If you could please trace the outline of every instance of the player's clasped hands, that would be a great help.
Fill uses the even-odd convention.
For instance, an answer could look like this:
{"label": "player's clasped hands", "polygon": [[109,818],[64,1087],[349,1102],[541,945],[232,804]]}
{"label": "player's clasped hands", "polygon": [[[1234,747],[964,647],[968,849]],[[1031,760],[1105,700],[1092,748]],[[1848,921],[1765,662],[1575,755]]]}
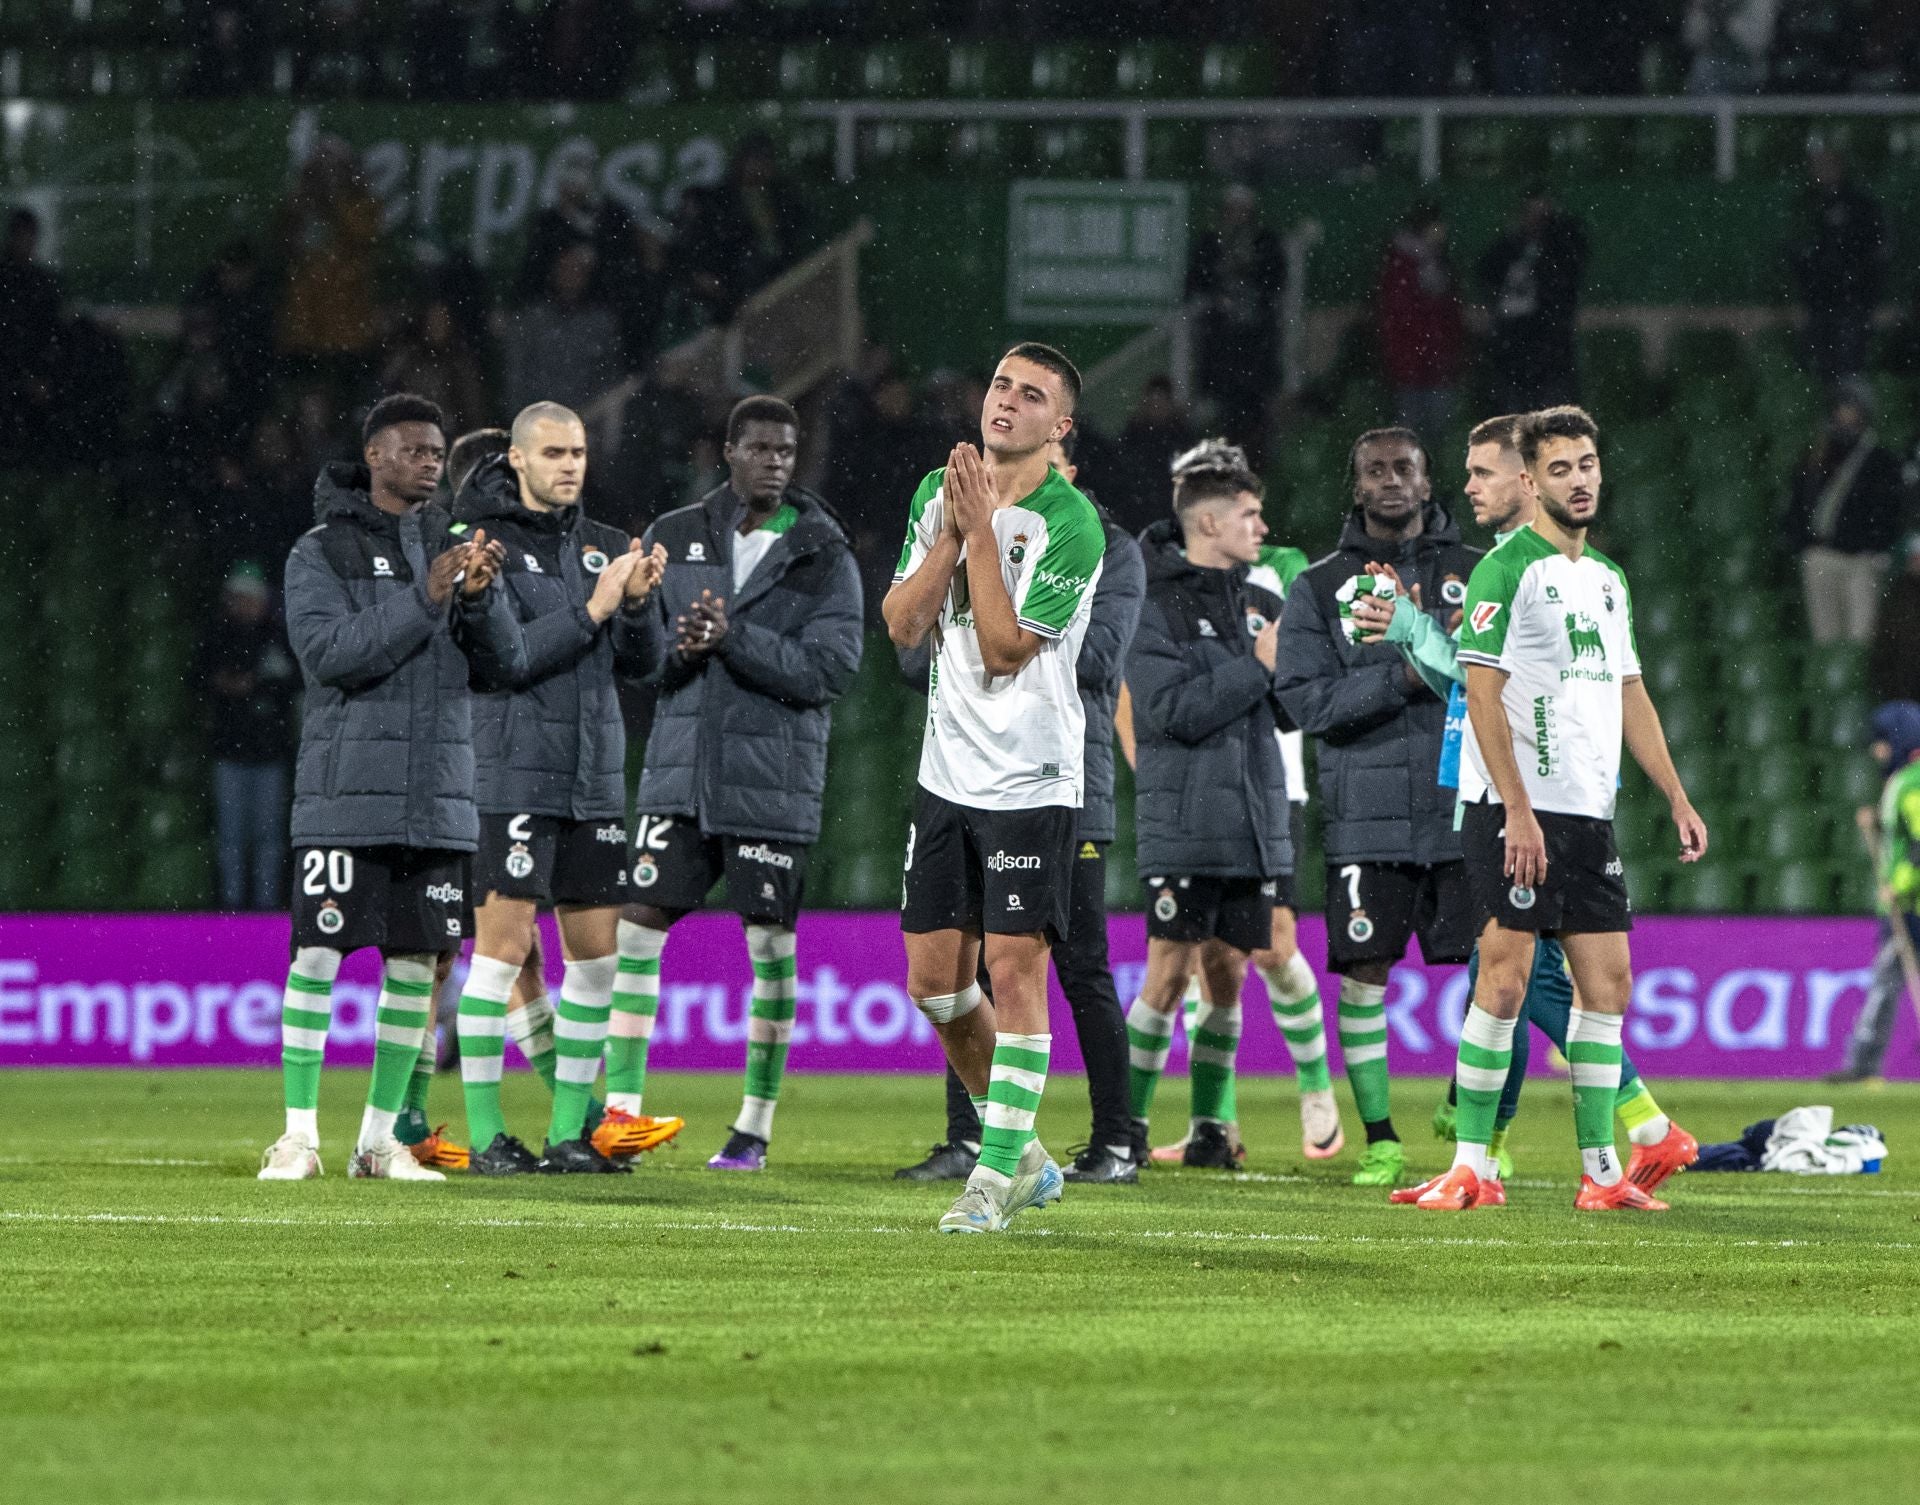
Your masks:
{"label": "player's clasped hands", "polygon": [[428,601],[436,606],[444,605],[451,597],[456,584],[467,567],[471,551],[471,544],[463,543],[443,551],[429,565],[425,586]]}
{"label": "player's clasped hands", "polygon": [[688,613],[677,617],[678,649],[684,658],[702,659],[717,648],[728,628],[724,599],[716,596],[709,590],[703,590],[699,599],[690,604]]}
{"label": "player's clasped hands", "polygon": [[997,497],[994,477],[979,452],[971,443],[960,443],[952,449],[943,483],[947,525],[963,540],[991,530]]}

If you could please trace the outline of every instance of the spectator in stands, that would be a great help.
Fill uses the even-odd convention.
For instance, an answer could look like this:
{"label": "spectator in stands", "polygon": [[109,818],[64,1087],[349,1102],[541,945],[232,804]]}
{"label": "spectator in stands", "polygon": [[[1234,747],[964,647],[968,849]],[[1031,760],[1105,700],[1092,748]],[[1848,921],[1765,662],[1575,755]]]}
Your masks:
{"label": "spectator in stands", "polygon": [[1873,395],[1864,382],[1855,378],[1840,382],[1825,430],[1794,476],[1783,530],[1786,543],[1799,552],[1810,633],[1815,643],[1867,642],[1872,635],[1893,546],[1900,534],[1904,504],[1900,468],[1893,454],[1879,443],[1873,427]]}
{"label": "spectator in stands", "polygon": [[1465,361],[1464,305],[1456,275],[1447,253],[1447,227],[1438,203],[1423,199],[1413,206],[1388,244],[1376,291],[1374,311],[1384,373],[1395,394],[1396,421],[1437,442],[1451,423]]}
{"label": "spectator in stands", "polygon": [[363,182],[351,147],[338,137],[321,139],[301,168],[294,188],[280,209],[277,226],[279,251],[287,270],[278,323],[280,350],[314,375],[324,377],[342,391],[358,388],[368,375],[376,340],[375,257],[382,208]]}
{"label": "spectator in stands", "polygon": [[466,345],[447,300],[431,296],[410,322],[402,341],[382,370],[380,384],[384,390],[416,393],[441,408],[449,433],[457,434],[486,423],[495,417],[489,403],[483,372],[476,354]]}
{"label": "spectator in stands", "polygon": [[1873,630],[1867,665],[1868,690],[1874,701],[1920,700],[1920,534],[1912,534],[1904,542],[1902,569],[1894,576]]}
{"label": "spectator in stands", "polygon": [[1489,408],[1495,411],[1521,412],[1579,400],[1575,328],[1581,284],[1588,251],[1586,230],[1577,218],[1557,207],[1543,184],[1526,189],[1517,218],[1482,255],[1475,270],[1490,303],[1490,329],[1486,355],[1489,377]]}
{"label": "spectator in stands", "polygon": [[581,159],[568,166],[559,176],[553,202],[540,209],[529,226],[526,249],[516,284],[516,295],[525,302],[549,285],[553,261],[565,248],[577,244],[590,245],[596,256],[594,295],[612,307],[620,326],[624,354],[630,367],[642,366],[651,352],[665,302],[667,253],[664,243],[599,186],[590,160]]}
{"label": "spectator in stands", "polygon": [[812,248],[810,218],[801,194],[781,173],[773,138],[756,133],[743,140],[734,153],[726,179],[711,188],[689,188],[683,193],[677,239],[680,280],[711,323],[726,324],[749,295],[803,257]]}
{"label": "spectator in stands", "polygon": [[1797,243],[1789,249],[1790,264],[1805,312],[1804,340],[1809,369],[1829,384],[1865,370],[1870,321],[1884,289],[1890,251],[1881,204],[1853,181],[1843,154],[1829,147],[1817,146],[1808,154],[1811,180]]}
{"label": "spectator in stands", "polygon": [[592,247],[578,242],[562,250],[551,266],[546,297],[515,310],[503,339],[504,416],[512,414],[535,401],[552,401],[582,412],[625,377],[617,322],[610,308],[591,294],[596,261]]}
{"label": "spectator in stands", "polygon": [[250,413],[259,414],[269,401],[274,373],[274,316],[271,298],[266,289],[256,246],[241,239],[227,245],[188,295],[187,309],[203,311],[211,321],[216,349]]}
{"label": "spectator in stands", "polygon": [[[1102,473],[1101,499],[1117,522],[1132,536],[1171,515],[1169,468],[1173,457],[1196,442],[1198,435],[1184,404],[1178,401],[1171,381],[1164,373],[1148,378]],[[1240,437],[1229,428],[1228,437],[1238,443]]]}
{"label": "spectator in stands", "polygon": [[43,442],[44,433],[56,410],[58,393],[57,351],[63,296],[57,276],[40,261],[41,225],[37,214],[25,208],[15,208],[7,216],[4,246],[0,251],[0,349],[6,352],[4,374],[0,374],[0,454],[29,455]]}
{"label": "spectator in stands", "polygon": [[1188,295],[1196,310],[1198,329],[1196,372],[1200,388],[1215,404],[1214,425],[1245,450],[1256,471],[1263,465],[1267,404],[1279,381],[1280,303],[1286,267],[1279,237],[1261,222],[1253,190],[1236,183],[1225,190],[1214,225],[1196,238],[1189,269]]}
{"label": "spectator in stands", "polygon": [[293,745],[292,709],[298,681],[297,669],[272,611],[271,590],[257,564],[244,563],[229,573],[222,591],[220,614],[200,648],[198,674],[210,715],[209,740],[213,761],[213,791],[220,904],[225,909],[283,909],[287,837],[288,762]]}
{"label": "spectator in stands", "polygon": [[1757,92],[1765,87],[1778,0],[1689,0],[1683,23],[1683,40],[1691,56],[1686,81],[1686,92],[1697,95],[1719,95]]}

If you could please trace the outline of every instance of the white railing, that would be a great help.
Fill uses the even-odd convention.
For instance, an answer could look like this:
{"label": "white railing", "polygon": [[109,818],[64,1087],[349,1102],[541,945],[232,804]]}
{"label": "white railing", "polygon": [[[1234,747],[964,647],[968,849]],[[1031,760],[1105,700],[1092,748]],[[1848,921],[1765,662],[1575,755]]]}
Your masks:
{"label": "white railing", "polygon": [[728,325],[704,330],[658,355],[649,370],[634,374],[587,405],[582,414],[598,453],[610,455],[619,449],[623,408],[655,372],[674,385],[692,390],[707,400],[740,393],[749,361],[764,375],[764,390],[792,402],[835,371],[855,369],[865,337],[858,278],[859,253],[874,237],[872,222],[864,219],[748,297]]}
{"label": "white railing", "polygon": [[1444,128],[1450,120],[1496,118],[1693,118],[1713,121],[1715,177],[1725,181],[1736,176],[1738,127],[1743,118],[1920,116],[1920,95],[1763,96],[1383,99],[1371,98],[1295,100],[1245,99],[1060,101],[860,100],[803,102],[792,109],[799,118],[829,120],[834,124],[836,177],[851,182],[858,172],[858,128],[863,122],[908,121],[1112,122],[1120,131],[1125,175],[1133,180],[1147,177],[1149,126],[1155,122],[1252,122],[1298,120],[1370,121],[1413,120],[1418,123],[1418,172],[1424,182],[1441,176]]}

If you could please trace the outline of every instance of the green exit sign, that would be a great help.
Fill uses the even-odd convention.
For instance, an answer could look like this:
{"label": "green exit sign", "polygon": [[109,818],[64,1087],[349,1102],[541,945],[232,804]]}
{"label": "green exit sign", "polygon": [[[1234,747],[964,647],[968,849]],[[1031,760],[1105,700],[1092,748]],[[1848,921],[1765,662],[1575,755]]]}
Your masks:
{"label": "green exit sign", "polygon": [[1183,299],[1186,275],[1188,206],[1185,184],[1117,180],[1077,181],[1026,180],[1010,187],[1007,298],[1009,320],[1032,323],[1150,323],[1173,311]]}

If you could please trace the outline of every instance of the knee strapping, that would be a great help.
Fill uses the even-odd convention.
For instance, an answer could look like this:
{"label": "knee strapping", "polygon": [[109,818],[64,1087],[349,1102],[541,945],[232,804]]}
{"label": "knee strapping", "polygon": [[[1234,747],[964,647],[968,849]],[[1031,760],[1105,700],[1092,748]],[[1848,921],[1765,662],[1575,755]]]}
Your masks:
{"label": "knee strapping", "polygon": [[957,993],[914,999],[916,1005],[929,1021],[936,1025],[950,1024],[968,1015],[978,1008],[982,1000],[982,994],[978,985],[974,984]]}
{"label": "knee strapping", "polygon": [[618,954],[611,953],[601,957],[566,961],[564,968],[561,996],[565,1001],[603,1008],[609,1005],[617,974]]}

